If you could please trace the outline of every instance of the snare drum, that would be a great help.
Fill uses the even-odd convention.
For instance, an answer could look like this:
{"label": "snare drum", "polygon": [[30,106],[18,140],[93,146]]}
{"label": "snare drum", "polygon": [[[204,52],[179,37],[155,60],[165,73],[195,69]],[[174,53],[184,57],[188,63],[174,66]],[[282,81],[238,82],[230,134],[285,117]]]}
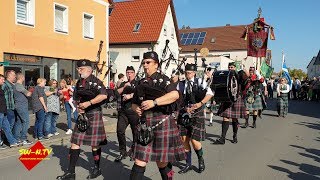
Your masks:
{"label": "snare drum", "polygon": [[231,71],[225,70],[227,71],[217,71],[213,74],[213,78],[211,86],[211,88],[215,93],[214,97],[216,102],[218,103],[223,102],[234,102],[237,100],[238,92],[238,83],[236,73],[235,71]]}

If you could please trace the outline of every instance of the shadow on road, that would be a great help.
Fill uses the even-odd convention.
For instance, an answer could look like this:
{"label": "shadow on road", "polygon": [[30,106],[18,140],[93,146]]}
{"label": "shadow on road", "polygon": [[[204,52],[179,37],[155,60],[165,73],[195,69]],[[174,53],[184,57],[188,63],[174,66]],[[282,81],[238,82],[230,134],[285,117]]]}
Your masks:
{"label": "shadow on road", "polygon": [[294,124],[303,125],[307,127],[310,128],[317,130],[320,130],[320,124],[318,123],[303,122],[298,122],[300,123],[296,123]]}

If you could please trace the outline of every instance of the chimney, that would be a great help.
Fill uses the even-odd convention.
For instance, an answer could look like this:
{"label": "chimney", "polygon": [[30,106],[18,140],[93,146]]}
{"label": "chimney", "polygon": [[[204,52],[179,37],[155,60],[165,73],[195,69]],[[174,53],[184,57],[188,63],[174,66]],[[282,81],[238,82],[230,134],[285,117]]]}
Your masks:
{"label": "chimney", "polygon": [[230,24],[226,24],[226,26],[230,26]]}

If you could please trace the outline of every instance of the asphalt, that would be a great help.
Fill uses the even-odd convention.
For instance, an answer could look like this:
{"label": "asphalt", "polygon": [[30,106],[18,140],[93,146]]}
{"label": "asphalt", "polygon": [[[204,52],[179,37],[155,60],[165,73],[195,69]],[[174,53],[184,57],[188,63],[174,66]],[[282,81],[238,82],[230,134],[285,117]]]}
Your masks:
{"label": "asphalt", "polygon": [[[295,179],[309,180],[320,179],[320,114],[319,110],[320,106],[320,102],[292,101],[289,102],[289,115],[285,118],[277,118],[275,109],[276,105],[276,100],[269,100],[268,109],[263,112],[262,119],[258,119],[256,129],[251,128],[239,129],[238,138],[238,144],[233,144],[229,141],[232,137],[232,127],[230,126],[227,136],[228,140],[225,145],[215,145],[211,142],[220,136],[221,130],[221,117],[214,117],[213,127],[207,127],[207,139],[202,144],[204,151],[204,155],[206,166],[206,170],[200,174],[193,170],[183,175],[176,173],[174,179],[183,180],[203,179],[210,180],[219,180],[230,179],[243,180]],[[50,160],[44,160],[30,171],[27,170],[18,159],[19,155],[18,150],[22,147],[9,149],[13,152],[7,155],[0,151],[0,179],[7,180],[18,179],[31,180],[55,179],[56,175],[61,175],[68,167],[67,155],[70,144],[68,140],[70,136],[62,135],[48,142],[43,141],[44,147],[51,148],[53,152],[49,155]],[[114,160],[118,153],[118,147],[116,133],[110,131],[107,135],[108,137],[108,145],[104,146],[102,150],[102,158],[101,162],[102,174],[98,179],[128,179],[133,162],[127,158],[120,163],[115,163]],[[77,179],[85,179],[92,164],[92,157],[90,147],[83,146],[76,168]],[[162,179],[154,162],[150,162],[147,167],[144,179]],[[178,172],[185,162],[174,163],[174,171]],[[191,158],[196,171],[197,165],[197,158],[194,152]],[[108,120],[105,125],[112,124],[117,121],[113,119]],[[128,139],[128,146],[131,139],[130,131],[127,131]],[[244,124],[244,119],[239,121]]]}

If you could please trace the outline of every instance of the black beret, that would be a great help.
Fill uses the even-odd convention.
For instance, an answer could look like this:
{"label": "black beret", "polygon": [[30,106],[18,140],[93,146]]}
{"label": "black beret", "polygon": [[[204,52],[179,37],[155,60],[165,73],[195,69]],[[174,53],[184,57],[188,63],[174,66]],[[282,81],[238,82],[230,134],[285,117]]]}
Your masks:
{"label": "black beret", "polygon": [[88,66],[90,66],[91,68],[92,65],[90,60],[86,59],[80,59],[77,63],[77,67]]}
{"label": "black beret", "polygon": [[197,71],[197,66],[194,64],[186,64],[185,69],[185,71]]}
{"label": "black beret", "polygon": [[135,70],[133,66],[127,66],[126,69],[126,71],[130,70],[135,71]]}
{"label": "black beret", "polygon": [[236,66],[235,62],[229,62],[228,66],[235,66],[236,68]]}
{"label": "black beret", "polygon": [[159,63],[159,61],[158,54],[156,52],[152,51],[151,52],[147,52],[143,54],[143,59],[152,59],[158,63]]}

